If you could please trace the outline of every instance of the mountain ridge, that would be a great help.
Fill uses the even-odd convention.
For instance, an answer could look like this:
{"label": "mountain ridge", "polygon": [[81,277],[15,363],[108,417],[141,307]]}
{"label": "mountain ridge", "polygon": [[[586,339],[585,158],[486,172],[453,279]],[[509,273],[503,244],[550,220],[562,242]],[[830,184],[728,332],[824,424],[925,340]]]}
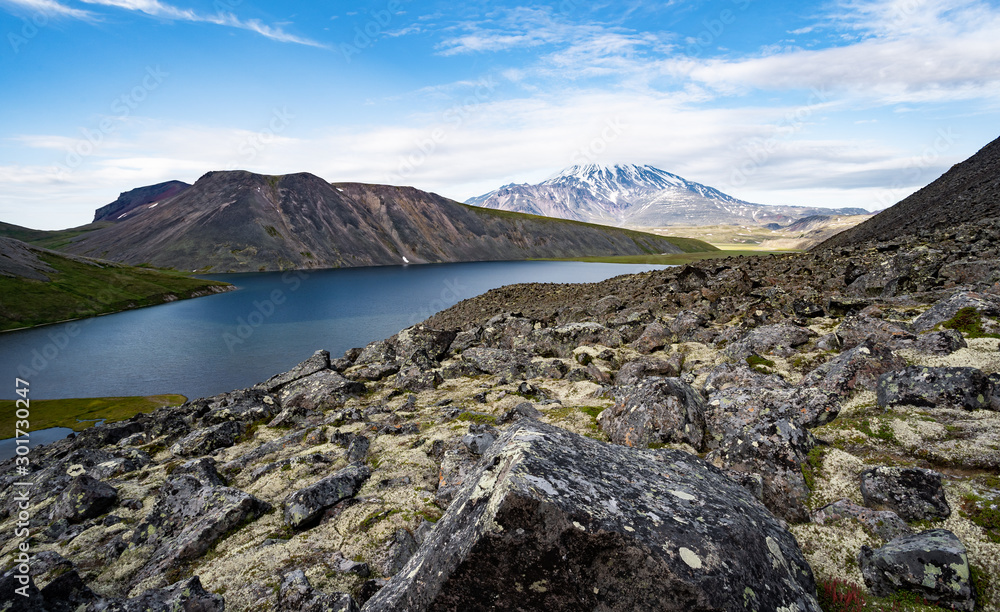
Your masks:
{"label": "mountain ridge", "polygon": [[199,271],[233,272],[378,265],[537,258],[559,258],[589,255],[676,253],[683,251],[664,237],[558,219],[546,219],[472,207],[415,188],[330,182],[307,172],[272,177],[243,171],[216,171],[205,174],[193,186],[152,206],[138,206],[118,222],[76,237],[62,247],[66,252],[130,263]]}
{"label": "mountain ridge", "polygon": [[712,187],[695,182],[649,165],[617,164],[610,166],[598,164],[584,164],[566,168],[538,184],[509,184],[488,193],[465,200],[467,204],[489,208],[631,227],[661,227],[673,225],[696,225],[789,223],[799,218],[814,215],[846,215],[869,214],[867,210],[856,208],[831,209],[793,206],[770,206],[744,201]]}

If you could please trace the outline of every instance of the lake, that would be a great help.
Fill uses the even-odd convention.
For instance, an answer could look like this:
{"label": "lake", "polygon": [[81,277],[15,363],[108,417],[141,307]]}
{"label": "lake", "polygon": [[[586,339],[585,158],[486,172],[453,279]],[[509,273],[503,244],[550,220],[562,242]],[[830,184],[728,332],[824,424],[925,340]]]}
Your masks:
{"label": "lake", "polygon": [[526,282],[595,282],[619,275],[655,269],[663,266],[571,262],[525,261],[419,265],[206,276],[238,285],[239,291],[171,303],[62,324],[0,334],[0,369],[8,378],[0,397],[14,400],[14,377],[29,380],[31,399],[146,395],[176,393],[194,399],[249,386],[293,367],[319,349],[328,349],[335,358],[347,349],[385,338],[462,300],[503,285]]}

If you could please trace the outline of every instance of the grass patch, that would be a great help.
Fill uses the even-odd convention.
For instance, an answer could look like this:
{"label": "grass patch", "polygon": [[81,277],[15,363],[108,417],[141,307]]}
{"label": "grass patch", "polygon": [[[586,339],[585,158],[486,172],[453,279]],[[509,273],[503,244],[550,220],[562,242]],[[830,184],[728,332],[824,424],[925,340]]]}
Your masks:
{"label": "grass patch", "polygon": [[20,278],[0,277],[0,331],[93,316],[162,303],[171,297],[186,298],[214,286],[227,286],[228,283],[193,278],[177,272],[134,267],[104,262],[94,265],[51,254],[41,253],[38,258],[58,271],[50,274],[50,283]]}
{"label": "grass patch", "polygon": [[750,368],[762,374],[771,374],[772,372],[771,368],[775,367],[775,362],[758,355],[753,354],[746,357],[745,361]]}
{"label": "grass patch", "polygon": [[[60,399],[54,400],[31,400],[30,405],[30,429],[36,431],[52,427],[67,427],[77,432],[82,431],[94,425],[96,421],[103,419],[110,423],[125,420],[139,413],[148,413],[160,407],[184,404],[187,398],[181,395],[156,395],[147,396]],[[16,409],[15,400],[0,400],[0,421],[14,423]]]}
{"label": "grass patch", "polygon": [[469,412],[461,412],[456,418],[456,420],[481,424],[496,425],[497,421],[497,417],[493,415]]}

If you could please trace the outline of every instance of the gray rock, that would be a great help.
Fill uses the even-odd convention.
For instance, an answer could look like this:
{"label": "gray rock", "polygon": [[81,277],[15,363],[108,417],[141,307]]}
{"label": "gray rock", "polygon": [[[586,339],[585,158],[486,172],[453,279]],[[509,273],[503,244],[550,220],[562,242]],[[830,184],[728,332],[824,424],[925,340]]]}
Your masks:
{"label": "gray rock", "polygon": [[795,353],[795,348],[807,343],[816,333],[807,328],[784,324],[774,324],[756,327],[745,334],[739,339],[725,347],[724,352],[735,359],[742,360],[751,355],[775,354],[781,356],[789,356]]}
{"label": "gray rock", "polygon": [[872,338],[866,338],[853,347],[814,369],[803,378],[799,385],[807,387],[813,387],[836,394],[841,397],[846,397],[858,390],[872,389],[883,374],[907,367],[904,359],[894,354],[888,347],[881,344]]}
{"label": "gray rock", "polygon": [[189,460],[176,467],[170,475],[175,477],[183,475],[187,475],[195,478],[204,485],[209,486],[225,486],[225,482],[217,471],[216,462],[213,458],[207,457]]}
{"label": "gray rock", "polygon": [[705,391],[710,395],[727,388],[749,388],[753,387],[776,388],[790,388],[789,383],[779,376],[774,374],[764,374],[753,369],[744,360],[739,362],[719,364],[710,371],[705,382]]}
{"label": "gray rock", "polygon": [[825,311],[821,305],[804,299],[796,299],[792,305],[793,311],[798,317],[809,318],[821,317],[825,315]]}
{"label": "gray rock", "polygon": [[382,574],[386,576],[392,576],[398,573],[415,553],[418,549],[418,545],[412,533],[405,529],[396,529],[391,537],[386,544],[382,562],[381,564]]}
{"label": "gray rock", "polygon": [[865,505],[871,508],[885,508],[893,511],[907,521],[947,518],[952,513],[946,500],[941,474],[933,471],[919,468],[877,467],[864,471],[861,475],[861,490]]}
{"label": "gray rock", "polygon": [[362,366],[352,372],[347,373],[347,376],[353,380],[360,381],[377,381],[394,374],[398,373],[400,369],[400,364],[394,360],[389,362],[378,362]]}
{"label": "gray rock", "polygon": [[696,341],[703,341],[706,339],[701,336],[708,330],[704,329],[708,322],[707,318],[700,314],[689,310],[684,310],[668,321],[667,326],[672,335],[679,342]]}
{"label": "gray rock", "polygon": [[859,345],[863,341],[870,338],[876,346],[894,348],[898,348],[902,342],[911,342],[917,337],[910,331],[905,329],[896,323],[865,315],[858,315],[845,318],[837,328],[836,333],[841,342],[843,349],[849,349]]}
{"label": "gray rock", "polygon": [[322,416],[315,411],[304,407],[300,405],[293,405],[286,407],[273,418],[266,426],[271,427],[278,428],[282,427],[286,428],[297,427],[311,421],[314,422]]}
{"label": "gray rock", "polygon": [[278,605],[281,610],[293,610],[297,612],[360,612],[357,604],[349,594],[343,593],[327,594],[312,587],[302,570],[295,570],[285,574],[282,578],[278,593]]}
{"label": "gray rock", "polygon": [[865,582],[872,594],[883,598],[901,590],[910,591],[932,602],[957,610],[972,611],[975,606],[974,593],[966,549],[962,543],[952,532],[942,529],[936,529],[897,538],[879,549],[863,546],[858,559]]}
{"label": "gray rock", "polygon": [[251,388],[221,394],[210,398],[204,398],[190,402],[193,406],[206,408],[207,412],[201,418],[201,426],[214,425],[236,420],[247,427],[261,420],[272,418],[280,409],[273,397],[259,389]]}
{"label": "gray rock", "polygon": [[149,557],[132,580],[133,585],[153,577],[162,578],[165,573],[179,564],[201,556],[217,541],[245,522],[259,517],[271,509],[271,505],[239,489],[205,485],[192,475],[171,476],[161,487],[154,506],[133,531],[130,542],[130,549],[143,549]]}
{"label": "gray rock", "polygon": [[498,436],[496,429],[487,425],[475,425],[470,425],[469,432],[462,437],[462,444],[474,455],[483,455],[487,450],[496,440]]}
{"label": "gray rock", "polygon": [[446,450],[441,461],[438,477],[438,484],[435,496],[435,503],[442,508],[447,508],[451,503],[457,494],[467,482],[470,475],[474,470],[477,464],[478,457],[472,455],[466,447],[456,449]]}
{"label": "gray rock", "polygon": [[955,316],[958,311],[966,307],[973,307],[983,315],[992,316],[1000,316],[1000,298],[989,294],[966,291],[959,291],[944,299],[937,302],[929,309],[914,320],[912,324],[913,329],[918,332],[929,330]]}
{"label": "gray rock", "polygon": [[522,378],[529,367],[529,360],[524,356],[505,349],[474,347],[463,351],[461,359],[474,367],[479,371],[489,374],[506,376],[510,378]]}
{"label": "gray rock", "polygon": [[812,520],[815,524],[823,525],[848,518],[853,518],[857,520],[870,532],[885,541],[889,541],[901,536],[912,534],[912,530],[898,514],[889,510],[873,510],[853,503],[846,499],[842,499],[827,505],[813,513]]}
{"label": "gray rock", "polygon": [[950,354],[962,348],[966,348],[967,344],[961,333],[953,329],[947,329],[933,332],[927,332],[919,335],[913,342],[911,348],[921,352],[939,355],[945,355]]}
{"label": "gray rock", "polygon": [[659,350],[670,344],[673,335],[660,321],[655,321],[646,326],[641,334],[631,345],[638,353],[647,354]]}
{"label": "gray rock", "polygon": [[902,370],[884,374],[879,379],[877,385],[877,402],[880,407],[907,405],[944,408],[963,408],[967,410],[988,409],[991,402],[992,386],[984,373],[979,369],[966,367],[935,367],[909,366]]}
{"label": "gray rock", "polygon": [[538,355],[544,357],[570,357],[576,348],[586,345],[601,345],[614,348],[623,345],[623,340],[618,332],[595,322],[577,322],[556,327],[544,328],[532,331],[528,339],[534,346],[534,352]]}
{"label": "gray rock", "polygon": [[676,377],[680,375],[683,357],[679,354],[673,354],[666,360],[644,357],[630,361],[622,365],[616,374],[614,381],[616,386],[624,386],[633,385],[650,376]]}
{"label": "gray rock", "polygon": [[357,435],[352,437],[347,450],[347,459],[349,463],[355,463],[362,462],[366,459],[371,443],[368,437],[361,435]]}
{"label": "gray rock", "polygon": [[298,406],[309,409],[323,411],[333,408],[341,407],[349,397],[360,395],[366,391],[363,383],[350,380],[331,370],[324,370],[295,381],[283,387],[280,396],[281,405],[285,407]]}
{"label": "gray rock", "polygon": [[332,475],[324,478],[313,484],[291,493],[283,502],[284,522],[294,529],[308,528],[319,519],[324,511],[344,499],[354,496],[371,474],[371,468],[360,464],[353,464]]}
{"label": "gray rock", "polygon": [[232,446],[236,443],[237,438],[245,432],[246,428],[244,424],[238,421],[228,421],[212,426],[195,430],[171,446],[169,451],[176,457],[187,457],[208,454],[215,450]]}
{"label": "gray rock", "polygon": [[114,487],[87,474],[80,474],[71,481],[68,487],[58,498],[52,508],[51,515],[53,519],[65,518],[71,523],[78,523],[101,515],[111,508],[117,500],[118,496]]}
{"label": "gray rock", "polygon": [[223,612],[225,608],[224,600],[221,596],[205,591],[198,576],[194,576],[188,579],[178,582],[164,588],[147,590],[138,597],[119,602],[112,602],[103,610],[107,612],[173,612],[177,611],[192,612]]}
{"label": "gray rock", "polygon": [[440,373],[434,370],[427,370],[417,366],[403,366],[394,379],[390,383],[393,388],[406,391],[417,392],[436,389],[443,382],[443,378]]}
{"label": "gray rock", "polygon": [[398,358],[405,361],[415,353],[422,351],[433,360],[440,361],[446,356],[458,332],[451,330],[441,330],[433,329],[422,324],[402,330],[390,339],[395,349],[395,353]]}
{"label": "gray rock", "polygon": [[324,350],[318,350],[308,359],[302,362],[292,369],[288,371],[270,378],[266,381],[256,386],[270,394],[278,390],[283,386],[289,383],[323,370],[329,369],[331,365],[329,352]]}
{"label": "gray rock", "polygon": [[417,553],[397,575],[365,604],[365,612],[452,610],[732,610],[739,609],[819,611],[812,573],[792,536],[751,495],[705,461],[678,451],[642,451],[602,443],[524,418],[503,434]]}
{"label": "gray rock", "polygon": [[651,377],[643,380],[637,384],[613,388],[614,405],[602,412],[598,418],[598,424],[613,443],[639,448],[646,448],[651,444],[674,443],[688,443],[697,450],[703,449],[705,438],[705,417],[706,405],[702,396],[689,385],[678,378],[667,378]]}
{"label": "gray rock", "polygon": [[524,417],[537,419],[541,417],[542,413],[534,407],[532,403],[528,402],[523,402],[518,404],[513,408],[508,411],[498,419],[498,423],[503,423],[512,422]]}
{"label": "gray rock", "polygon": [[1000,373],[994,373],[989,375],[988,379],[992,387],[992,392],[990,400],[990,410],[996,411],[1000,411]]}

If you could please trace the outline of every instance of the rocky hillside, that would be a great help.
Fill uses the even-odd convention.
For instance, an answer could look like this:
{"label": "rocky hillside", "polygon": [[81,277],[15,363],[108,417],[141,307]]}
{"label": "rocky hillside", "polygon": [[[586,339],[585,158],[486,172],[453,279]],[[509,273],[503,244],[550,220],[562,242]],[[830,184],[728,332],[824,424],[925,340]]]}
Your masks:
{"label": "rocky hillside", "polygon": [[68,255],[45,249],[10,238],[0,236],[0,331],[104,314],[186,298],[202,296],[229,290],[231,286],[226,283],[197,279],[150,269],[136,268],[116,263]]}
{"label": "rocky hillside", "polygon": [[129,210],[118,222],[78,236],[62,247],[67,252],[134,264],[145,264],[187,270],[233,272],[442,262],[574,257],[584,255],[622,255],[682,252],[668,238],[606,227],[474,208],[414,188],[353,184],[331,184],[309,173],[271,177],[237,171],[209,173],[178,195]]}
{"label": "rocky hillside", "polygon": [[669,226],[746,225],[784,224],[804,216],[827,214],[852,215],[867,214],[864,209],[830,209],[794,206],[767,206],[743,201],[709,186],[698,183],[648,165],[640,166],[631,164],[608,166],[589,164],[570,167],[537,185],[523,184],[506,185],[489,193],[467,200],[468,204],[489,208],[612,225],[644,228]]}
{"label": "rocky hillside", "polygon": [[959,610],[1000,609],[1000,479],[1000,217],[911,238],[814,253],[707,261],[589,285],[511,285],[466,301],[413,328],[334,358],[321,350],[295,368],[255,386],[98,427],[32,452],[26,474],[15,475],[13,460],[0,465],[0,553],[12,559],[22,538],[14,528],[26,511],[33,563],[23,579],[15,566],[0,577],[0,608],[11,610],[525,610],[840,610],[831,601],[867,601],[866,610],[933,610],[924,601]]}
{"label": "rocky hillside", "polygon": [[816,250],[834,249],[870,241],[891,241],[900,236],[929,235],[934,230],[947,228],[957,223],[970,223],[995,217],[1000,213],[1000,137],[987,145],[970,158],[954,166],[937,180],[862,224],[836,235],[817,246]]}
{"label": "rocky hillside", "polygon": [[94,222],[107,221],[119,221],[127,217],[129,213],[141,206],[150,206],[168,198],[180,194],[192,185],[179,181],[169,181],[163,183],[134,189],[120,194],[119,198],[114,202],[95,210]]}

